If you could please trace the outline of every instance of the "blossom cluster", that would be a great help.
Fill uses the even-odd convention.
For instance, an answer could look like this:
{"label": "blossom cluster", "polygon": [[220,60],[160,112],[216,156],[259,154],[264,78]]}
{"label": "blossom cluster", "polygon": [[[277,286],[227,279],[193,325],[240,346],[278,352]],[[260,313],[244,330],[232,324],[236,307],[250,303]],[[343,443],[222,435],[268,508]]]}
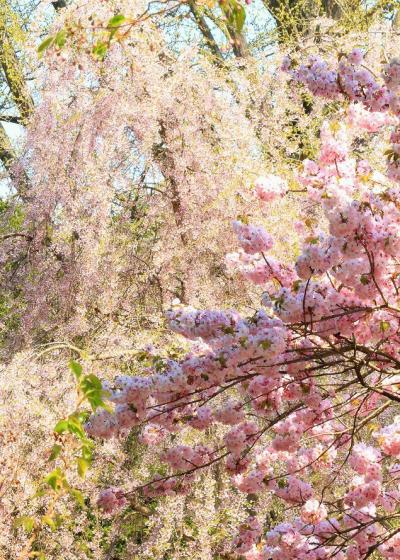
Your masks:
{"label": "blossom cluster", "polygon": [[397,125],[390,137],[392,144],[392,150],[389,154],[388,161],[388,177],[395,182],[400,182],[399,144],[400,90],[400,62],[397,58],[383,66],[380,79],[364,64],[364,53],[359,49],[354,49],[348,56],[342,56],[336,68],[331,68],[327,62],[318,57],[311,56],[307,62],[293,69],[291,59],[286,57],[282,66],[292,77],[295,81],[306,85],[313,94],[328,99],[347,99],[352,103],[349,113],[349,121],[360,129],[370,132],[375,132],[387,125]]}
{"label": "blossom cluster", "polygon": [[[269,255],[275,247],[271,235],[261,227],[235,220],[233,226],[241,250],[229,256],[228,263],[264,289],[263,307],[248,318],[233,310],[200,311],[179,306],[168,313],[170,329],[192,342],[191,350],[180,360],[164,360],[137,377],[118,376],[113,385],[105,386],[114,411],[103,410],[91,416],[85,428],[90,436],[105,438],[124,435],[132,426],[143,426],[141,439],[150,444],[165,442],[159,458],[168,468],[166,476],[158,476],[135,490],[149,496],[187,493],[199,474],[216,463],[222,461],[237,490],[250,494],[268,493],[297,512],[291,520],[280,523],[262,536],[257,519],[251,518],[241,528],[232,546],[248,560],[306,560],[363,560],[377,550],[386,560],[400,559],[399,532],[390,530],[386,521],[397,509],[400,493],[397,461],[400,457],[400,421],[392,414],[400,397],[399,362],[400,292],[400,189],[391,170],[380,189],[370,188],[374,177],[370,163],[353,152],[350,133],[345,123],[325,122],[321,129],[321,147],[317,160],[306,160],[296,178],[310,203],[319,206],[325,221],[322,228],[304,229],[302,249],[294,265],[288,265]],[[398,65],[396,61],[385,68],[383,86],[365,69],[360,69],[362,54],[355,50],[340,62],[338,73],[317,59],[291,72],[294,78],[306,84],[315,94],[331,98],[345,95],[364,106],[349,106],[349,127],[363,128],[369,133],[393,124],[397,114]],[[220,423],[224,433],[215,447],[200,445],[170,445],[168,435],[191,429],[202,431]],[[261,204],[286,193],[287,184],[271,175],[257,182],[255,193]],[[373,429],[373,438],[364,430],[374,422],[386,422]],[[380,114],[369,123],[364,111]]]}

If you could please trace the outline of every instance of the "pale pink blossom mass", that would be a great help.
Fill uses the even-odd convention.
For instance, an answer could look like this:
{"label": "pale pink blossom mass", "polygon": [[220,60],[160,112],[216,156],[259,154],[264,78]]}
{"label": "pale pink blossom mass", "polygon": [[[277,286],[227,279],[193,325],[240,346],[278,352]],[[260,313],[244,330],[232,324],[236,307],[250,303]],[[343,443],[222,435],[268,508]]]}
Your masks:
{"label": "pale pink blossom mass", "polygon": [[[0,413],[0,444],[28,450],[39,462],[40,480],[31,481],[15,452],[0,483],[0,513],[16,519],[10,533],[23,538],[6,558],[52,558],[38,550],[43,535],[63,558],[54,529],[61,522],[73,526],[66,559],[110,557],[155,559],[316,560],[400,560],[400,62],[382,48],[374,60],[364,34],[351,34],[351,45],[333,31],[330,45],[315,38],[327,21],[318,11],[317,28],[307,28],[303,44],[289,50],[278,32],[271,60],[242,56],[241,30],[249,1],[161,3],[161,11],[171,15],[171,28],[154,24],[153,3],[140,19],[135,2],[97,2],[99,14],[93,16],[89,2],[70,2],[56,18],[55,33],[42,53],[35,83],[41,97],[30,120],[21,157],[9,171],[12,184],[20,187],[23,174],[30,187],[1,204],[1,340],[7,350],[29,344],[29,357],[5,357],[2,397],[6,407],[12,381],[14,401],[36,394],[27,414],[35,441],[25,439],[18,414]],[[38,436],[48,385],[64,382],[64,357],[75,396],[55,394],[65,417],[50,424],[51,446],[43,451]],[[178,50],[170,30],[184,13],[184,24],[212,25],[206,42],[201,34]],[[209,18],[215,9],[227,22],[222,49],[210,49],[210,38],[219,20]],[[26,494],[27,515],[20,515],[18,499],[3,501],[3,491]],[[365,16],[393,9],[378,1]],[[47,368],[49,357],[63,366]],[[294,53],[280,61],[282,48]]]}

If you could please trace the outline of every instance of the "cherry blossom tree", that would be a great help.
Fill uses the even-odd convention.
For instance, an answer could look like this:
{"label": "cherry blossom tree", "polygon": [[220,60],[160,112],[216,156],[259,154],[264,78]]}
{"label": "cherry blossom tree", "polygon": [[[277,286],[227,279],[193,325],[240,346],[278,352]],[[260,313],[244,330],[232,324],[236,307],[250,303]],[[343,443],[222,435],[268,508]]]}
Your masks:
{"label": "cherry blossom tree", "polygon": [[[365,559],[376,553],[391,560],[399,557],[400,531],[398,524],[400,424],[398,415],[399,279],[398,134],[400,63],[395,59],[383,67],[381,79],[365,67],[362,50],[355,49],[347,56],[342,56],[336,69],[316,57],[296,68],[288,58],[283,65],[294,81],[303,82],[316,96],[351,101],[347,111],[348,124],[327,121],[321,129],[321,148],[317,160],[306,160],[297,178],[312,203],[320,206],[324,217],[323,227],[303,232],[303,247],[293,267],[269,256],[274,240],[262,227],[236,221],[233,225],[241,250],[228,258],[231,265],[265,289],[262,308],[247,318],[235,311],[180,308],[168,312],[169,328],[193,342],[189,352],[182,360],[161,360],[153,353],[154,364],[143,376],[116,376],[114,383],[103,385],[114,410],[101,410],[90,418],[85,427],[90,436],[104,439],[122,436],[134,426],[142,426],[142,441],[155,448],[166,442],[159,459],[167,466],[167,472],[137,486],[102,490],[97,503],[107,513],[125,508],[132,496],[185,495],[202,472],[222,462],[233,483],[243,494],[269,493],[285,503],[290,517],[263,535],[259,519],[250,517],[232,544],[238,554],[250,559],[288,558]],[[367,160],[357,158],[353,142],[363,133],[373,134],[383,128],[389,128],[392,147],[388,152],[387,177],[373,170]],[[173,445],[169,435],[192,428],[204,432],[216,423],[227,426],[217,445]],[[271,175],[257,181],[257,195],[262,203],[286,195],[289,189],[285,181]]]}

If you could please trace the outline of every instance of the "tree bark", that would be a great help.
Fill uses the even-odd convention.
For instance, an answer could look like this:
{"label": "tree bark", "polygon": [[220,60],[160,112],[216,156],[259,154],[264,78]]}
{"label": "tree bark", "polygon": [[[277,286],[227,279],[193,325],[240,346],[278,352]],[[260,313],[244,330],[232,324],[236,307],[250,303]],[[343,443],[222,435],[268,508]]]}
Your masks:
{"label": "tree bark", "polygon": [[200,31],[205,39],[206,43],[210,50],[219,60],[223,61],[223,55],[218,45],[206,20],[202,14],[199,11],[196,5],[192,0],[189,3],[190,10],[197,24]]}
{"label": "tree bark", "polygon": [[341,3],[337,0],[321,0],[321,2],[316,2],[312,0],[263,0],[264,5],[274,19],[277,27],[279,42],[284,43],[295,40],[300,41],[302,36],[306,35],[309,28],[309,24],[312,20],[320,15],[324,15],[339,21],[343,14]]}
{"label": "tree bark", "polygon": [[14,172],[13,166],[16,159],[16,154],[3,125],[0,122],[0,159],[9,175],[17,191],[21,198],[25,198],[28,187],[28,178],[25,172],[20,173],[17,177]]}
{"label": "tree bark", "polygon": [[9,35],[7,31],[4,14],[1,14],[0,25],[0,64],[12,97],[15,104],[20,114],[22,123],[26,124],[33,112],[33,101],[28,88],[26,82],[22,69]]}
{"label": "tree bark", "polygon": [[54,8],[56,11],[60,9],[65,8],[67,5],[67,1],[65,0],[55,0],[57,1],[53,1],[52,4]]}
{"label": "tree bark", "polygon": [[[34,104],[26,82],[22,67],[15,50],[11,37],[7,28],[7,17],[6,10],[0,10],[0,66],[14,104],[19,113],[19,117],[9,117],[5,114],[4,121],[15,122],[22,125],[26,125],[33,113]],[[0,122],[0,159],[11,178],[15,182],[15,187],[20,195],[24,196],[28,187],[28,176],[24,173],[16,177],[13,173],[13,164],[16,158],[16,155],[11,142],[3,125]]]}

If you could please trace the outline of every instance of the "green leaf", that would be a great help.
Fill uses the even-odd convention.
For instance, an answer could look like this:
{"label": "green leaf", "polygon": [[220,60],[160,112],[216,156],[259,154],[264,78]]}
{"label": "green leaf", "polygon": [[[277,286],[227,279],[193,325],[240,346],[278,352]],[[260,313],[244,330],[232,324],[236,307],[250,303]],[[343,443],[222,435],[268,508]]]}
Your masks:
{"label": "green leaf", "polygon": [[268,350],[271,346],[272,345],[270,340],[266,339],[260,342],[260,345],[264,350]]}
{"label": "green leaf", "polygon": [[117,32],[119,28],[126,20],[125,16],[121,15],[123,14],[118,14],[109,20],[107,28],[110,29],[110,35],[109,39],[111,42],[111,40]]}
{"label": "green leaf", "polygon": [[110,19],[107,25],[108,28],[113,28],[121,26],[126,20],[126,17],[122,14],[117,14]]}
{"label": "green leaf", "polygon": [[244,26],[246,17],[245,9],[244,8],[241,4],[237,4],[235,10],[235,18],[236,28],[239,33],[241,32]]}
{"label": "green leaf", "polygon": [[99,378],[93,374],[88,374],[90,375],[85,376],[81,384],[82,390],[88,392],[92,391],[101,392],[102,390],[102,384]]}
{"label": "green leaf", "polygon": [[78,490],[73,488],[73,489],[70,490],[70,494],[74,497],[78,504],[83,508],[85,507],[85,503],[83,494]]}
{"label": "green leaf", "polygon": [[80,439],[84,439],[86,438],[84,429],[82,425],[81,421],[78,415],[77,414],[73,414],[68,417],[68,432],[75,435]]}
{"label": "green leaf", "polygon": [[42,53],[53,44],[55,38],[53,37],[55,36],[49,36],[39,45],[38,49],[38,53]]}
{"label": "green leaf", "polygon": [[49,461],[55,460],[59,455],[62,449],[62,446],[58,444],[55,444],[52,449],[49,459]]}
{"label": "green leaf", "polygon": [[81,365],[82,364],[80,364],[74,360],[70,360],[70,361],[68,364],[69,367],[72,372],[78,380],[80,379],[83,373],[83,369]]}
{"label": "green leaf", "polygon": [[386,321],[381,321],[380,324],[380,329],[383,333],[390,328],[390,323]]}
{"label": "green leaf", "polygon": [[68,430],[68,421],[67,419],[63,419],[59,421],[54,428],[54,430],[55,432],[60,434]]}
{"label": "green leaf", "polygon": [[246,215],[238,215],[236,219],[246,225],[249,225],[250,221],[249,222],[249,217]]}
{"label": "green leaf", "polygon": [[89,445],[85,445],[81,447],[82,457],[83,458],[88,462],[91,464],[92,460],[92,455],[91,446]]}
{"label": "green leaf", "polygon": [[301,385],[301,389],[303,394],[309,394],[311,389],[310,390],[310,386],[306,385]]}
{"label": "green leaf", "polygon": [[86,473],[90,465],[89,461],[88,461],[82,457],[79,457],[77,461],[77,470],[80,477],[85,478]]}
{"label": "green leaf", "polygon": [[301,280],[297,280],[293,283],[292,288],[294,292],[298,292],[301,285]]}
{"label": "green leaf", "polygon": [[35,525],[35,520],[33,517],[25,516],[21,516],[16,519],[14,523],[16,527],[21,526],[22,526],[24,530],[28,533],[32,532],[33,529]]}
{"label": "green leaf", "polygon": [[42,517],[42,523],[49,526],[53,531],[56,529],[56,524],[53,518],[49,515],[46,515]]}
{"label": "green leaf", "polygon": [[58,488],[62,485],[65,478],[64,473],[60,470],[62,469],[58,468],[45,477],[45,481],[53,490],[57,491]]}
{"label": "green leaf", "polygon": [[95,56],[102,60],[105,56],[107,52],[108,48],[108,47],[107,43],[102,42],[100,43],[95,44],[92,51]]}
{"label": "green leaf", "polygon": [[89,402],[94,412],[98,407],[102,407],[110,411],[110,408],[104,403],[103,398],[104,391],[103,390],[101,381],[95,375],[91,374],[86,376],[81,380],[80,387],[85,396]]}
{"label": "green leaf", "polygon": [[61,48],[65,45],[66,41],[67,34],[66,30],[62,29],[56,35],[54,41],[57,47]]}

